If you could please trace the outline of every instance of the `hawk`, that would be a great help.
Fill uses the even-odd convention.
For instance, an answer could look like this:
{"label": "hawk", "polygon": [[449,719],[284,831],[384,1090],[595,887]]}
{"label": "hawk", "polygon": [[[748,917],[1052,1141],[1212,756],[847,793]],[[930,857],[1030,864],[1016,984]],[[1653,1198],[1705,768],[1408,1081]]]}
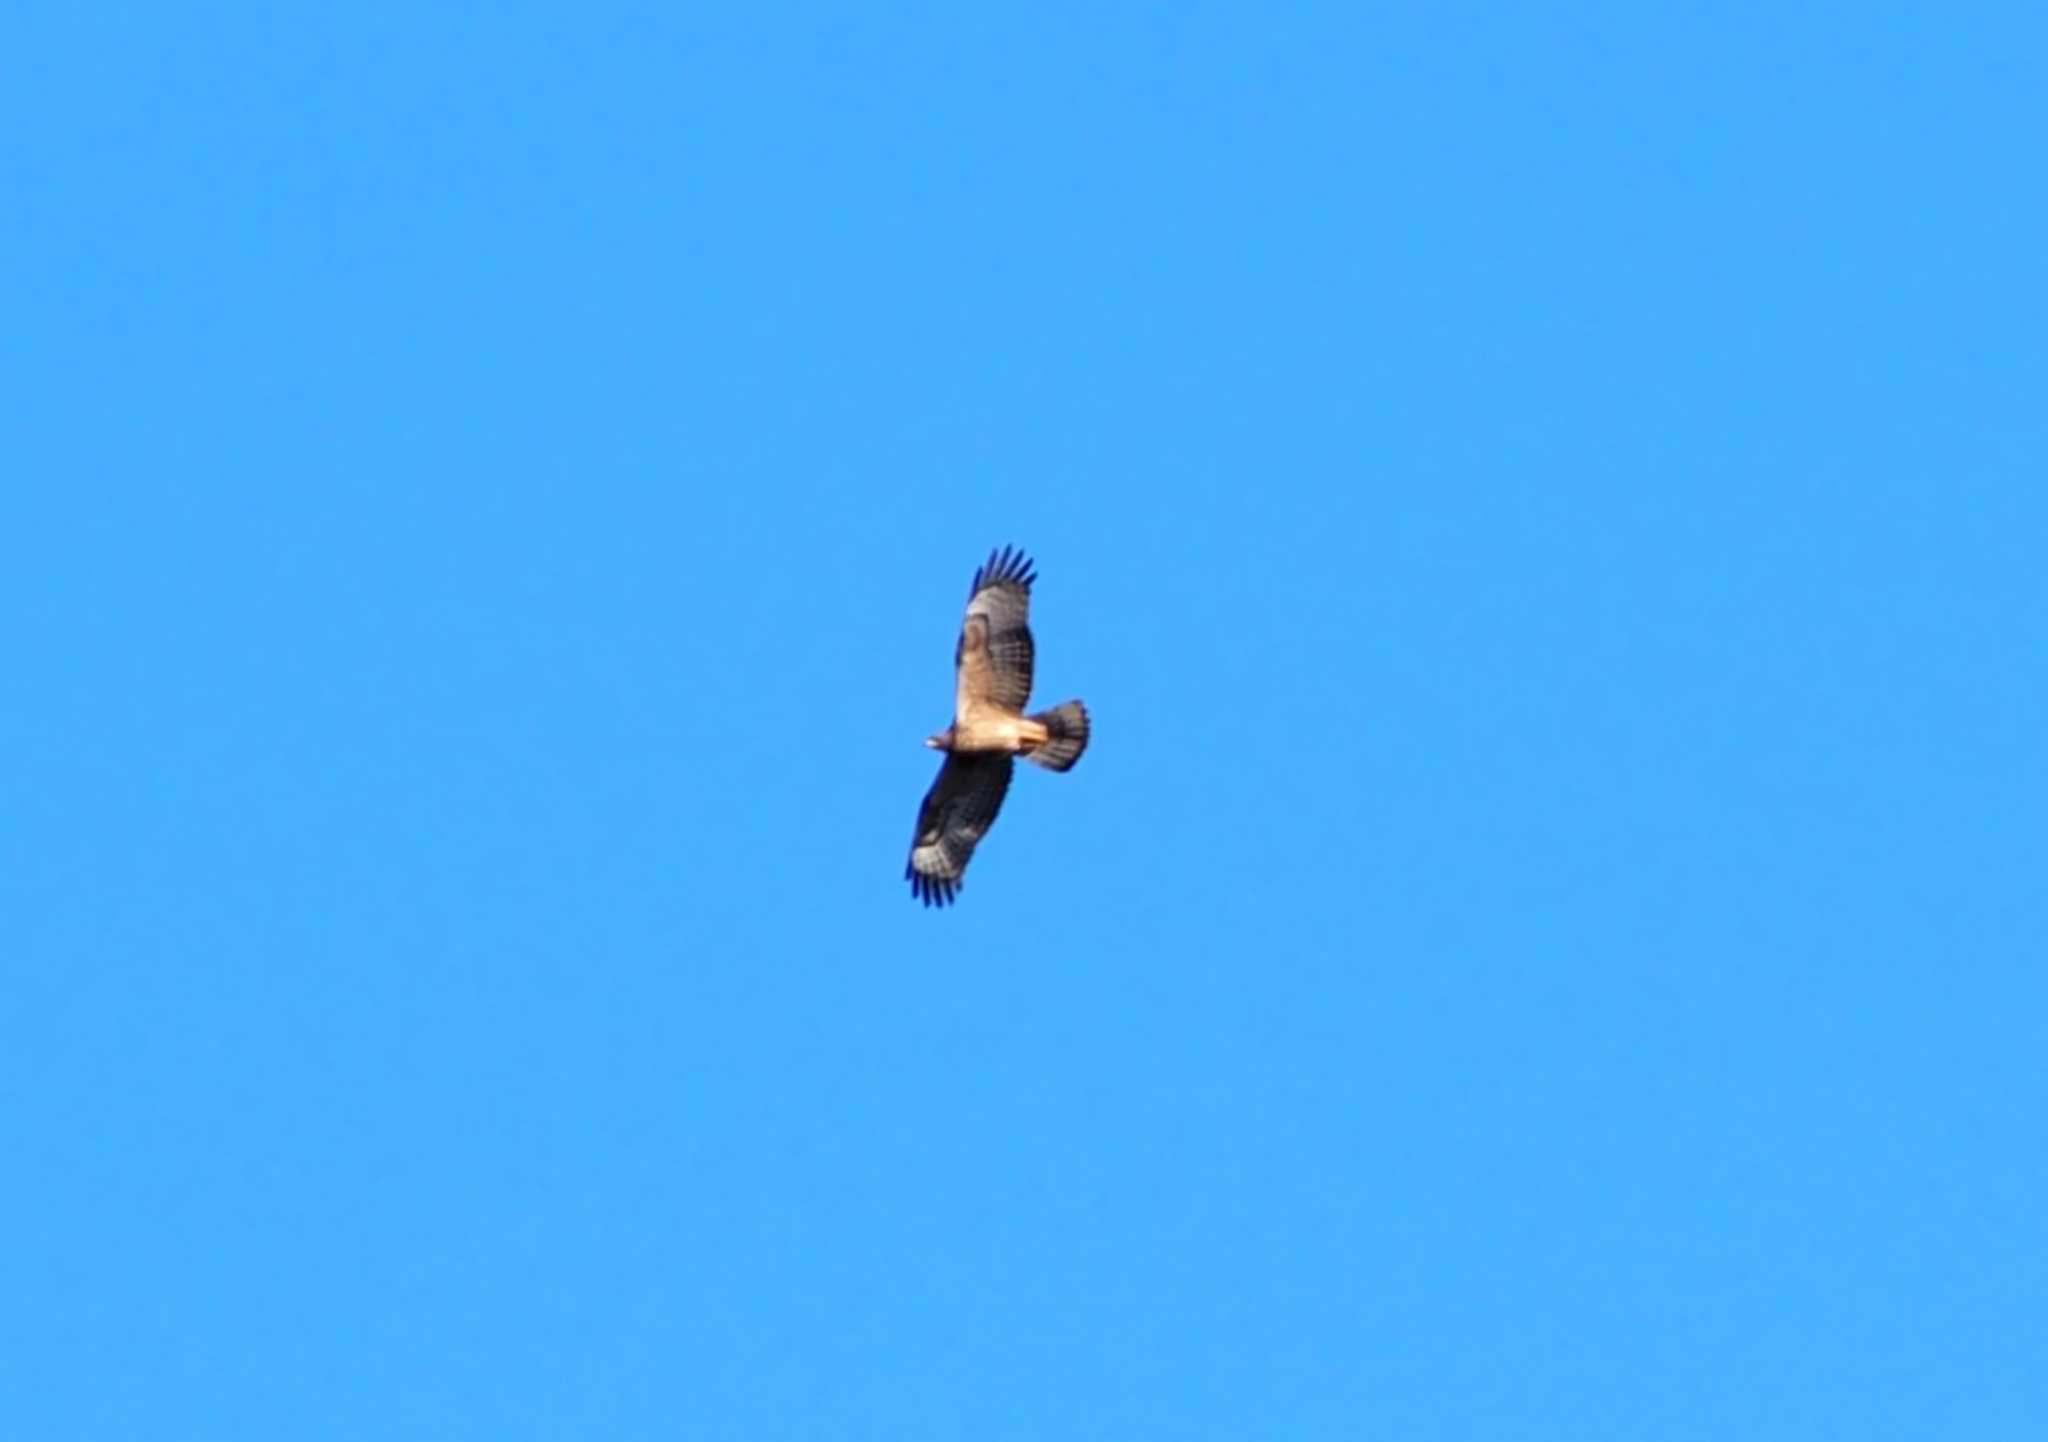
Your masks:
{"label": "hawk", "polygon": [[1035,573],[1022,552],[1006,546],[975,572],[956,650],[956,697],[953,723],[924,742],[948,754],[922,803],[905,873],[914,894],[928,907],[954,901],[973,851],[991,826],[1004,800],[1018,754],[1050,771],[1065,772],[1079,759],[1089,740],[1089,718],[1083,703],[1075,699],[1030,716],[1022,713],[1033,679],[1034,644],[1026,622]]}

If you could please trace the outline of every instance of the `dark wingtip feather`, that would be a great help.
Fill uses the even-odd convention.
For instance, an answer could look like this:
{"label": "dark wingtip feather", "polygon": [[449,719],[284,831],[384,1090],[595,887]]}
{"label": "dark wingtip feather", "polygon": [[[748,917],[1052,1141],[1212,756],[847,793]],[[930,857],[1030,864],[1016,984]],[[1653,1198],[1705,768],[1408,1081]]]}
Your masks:
{"label": "dark wingtip feather", "polygon": [[1028,591],[1036,579],[1034,564],[1027,557],[1021,548],[1006,544],[1002,548],[992,551],[987,562],[977,569],[970,590],[970,598],[986,585],[1012,581]]}
{"label": "dark wingtip feather", "polygon": [[913,894],[927,908],[946,906],[954,900],[959,886],[958,881],[928,876],[915,872],[914,868],[907,868],[907,874],[911,882]]}

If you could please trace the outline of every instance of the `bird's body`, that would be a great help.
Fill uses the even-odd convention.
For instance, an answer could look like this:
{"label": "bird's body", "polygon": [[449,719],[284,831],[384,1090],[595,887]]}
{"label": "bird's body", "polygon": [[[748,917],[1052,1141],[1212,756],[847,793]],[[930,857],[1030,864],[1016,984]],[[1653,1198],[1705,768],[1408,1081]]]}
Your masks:
{"label": "bird's body", "polygon": [[933,739],[939,742],[938,749],[957,752],[983,752],[1013,754],[1027,753],[1049,740],[1048,726],[1037,718],[994,712],[985,712],[949,727]]}
{"label": "bird's body", "polygon": [[922,804],[905,875],[926,905],[944,905],[955,897],[973,850],[994,820],[1008,788],[1016,755],[1053,771],[1066,771],[1076,762],[1088,743],[1090,719],[1078,699],[1030,716],[1022,711],[1031,687],[1035,650],[1027,622],[1033,571],[1023,554],[1006,547],[976,571],[956,651],[956,697],[953,723],[925,741],[948,755]]}

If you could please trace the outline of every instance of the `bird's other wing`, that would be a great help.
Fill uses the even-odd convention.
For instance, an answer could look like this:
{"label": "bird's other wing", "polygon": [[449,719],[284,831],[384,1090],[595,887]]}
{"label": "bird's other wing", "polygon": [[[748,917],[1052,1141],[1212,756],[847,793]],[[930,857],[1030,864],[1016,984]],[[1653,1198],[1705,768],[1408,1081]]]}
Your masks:
{"label": "bird's other wing", "polygon": [[944,905],[954,900],[972,853],[995,819],[1012,778],[1013,759],[1002,753],[949,753],[921,806],[905,873],[915,896],[929,906]]}
{"label": "bird's other wing", "polygon": [[984,706],[993,706],[1009,713],[1021,712],[1032,686],[1034,647],[1027,623],[1031,586],[1036,577],[1031,565],[1021,552],[1007,546],[976,571],[956,652],[956,719]]}

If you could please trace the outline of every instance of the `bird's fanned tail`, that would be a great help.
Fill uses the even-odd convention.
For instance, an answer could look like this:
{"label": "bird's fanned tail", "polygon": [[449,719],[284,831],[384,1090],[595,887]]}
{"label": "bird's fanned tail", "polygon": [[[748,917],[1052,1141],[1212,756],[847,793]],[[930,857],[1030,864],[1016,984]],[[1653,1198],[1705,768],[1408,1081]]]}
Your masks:
{"label": "bird's fanned tail", "polygon": [[1026,753],[1027,759],[1047,769],[1057,772],[1067,771],[1077,762],[1088,744],[1090,729],[1088,713],[1080,700],[1071,700],[1029,718],[1046,726],[1048,739]]}

